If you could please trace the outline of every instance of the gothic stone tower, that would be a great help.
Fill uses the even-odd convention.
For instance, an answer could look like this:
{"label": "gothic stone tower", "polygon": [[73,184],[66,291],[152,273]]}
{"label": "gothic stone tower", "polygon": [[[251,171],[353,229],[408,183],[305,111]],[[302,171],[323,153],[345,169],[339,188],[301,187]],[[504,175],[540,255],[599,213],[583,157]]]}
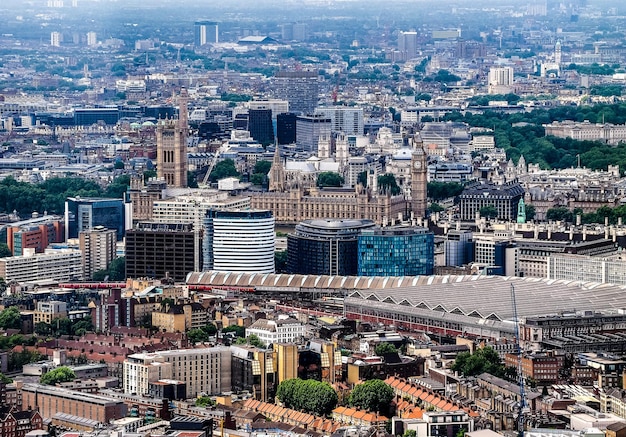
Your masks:
{"label": "gothic stone tower", "polygon": [[187,104],[188,97],[187,90],[183,88],[179,97],[179,116],[178,120],[160,120],[156,131],[157,147],[157,174],[159,178],[164,179],[168,187],[179,188],[183,188],[187,187],[187,138],[188,125]]}
{"label": "gothic stone tower", "polygon": [[414,218],[425,217],[427,205],[427,163],[426,154],[423,148],[423,143],[417,137],[414,142],[414,149],[411,158],[411,195],[410,208]]}

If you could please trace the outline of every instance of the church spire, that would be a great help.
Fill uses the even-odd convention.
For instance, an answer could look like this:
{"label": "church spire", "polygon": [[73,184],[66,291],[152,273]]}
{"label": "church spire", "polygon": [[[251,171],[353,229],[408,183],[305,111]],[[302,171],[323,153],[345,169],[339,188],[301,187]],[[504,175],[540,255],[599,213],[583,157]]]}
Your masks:
{"label": "church spire", "polygon": [[269,191],[284,191],[285,181],[285,171],[283,163],[280,154],[280,149],[278,143],[275,146],[275,151],[272,162],[272,165],[268,174],[269,178]]}

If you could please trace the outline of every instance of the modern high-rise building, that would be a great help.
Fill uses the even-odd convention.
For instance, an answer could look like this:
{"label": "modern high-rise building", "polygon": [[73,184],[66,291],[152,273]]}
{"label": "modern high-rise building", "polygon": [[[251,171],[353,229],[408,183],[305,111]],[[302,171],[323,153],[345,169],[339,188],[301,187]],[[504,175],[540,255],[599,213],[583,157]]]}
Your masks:
{"label": "modern high-rise building", "polygon": [[289,111],[299,114],[312,114],[317,106],[319,95],[319,80],[317,71],[280,71],[275,74],[274,83],[276,97],[289,101]]}
{"label": "modern high-rise building", "polygon": [[187,187],[187,148],[188,114],[187,104],[188,94],[186,89],[182,87],[179,99],[179,115],[177,120],[161,120],[158,125],[156,133],[157,149],[157,175],[159,179],[164,179],[169,188],[183,188]]}
{"label": "modern high-rise building", "polygon": [[55,32],[51,32],[50,37],[50,45],[53,47],[60,47],[61,43],[63,39],[62,34],[59,32],[53,31]]}
{"label": "modern high-rise building", "polygon": [[204,224],[203,259],[204,270],[210,270],[255,273],[274,273],[275,232],[274,219],[270,211],[254,210],[234,210],[226,211],[210,210],[207,214]]}
{"label": "modern high-rise building", "polygon": [[144,277],[161,279],[168,276],[177,281],[184,281],[187,274],[196,270],[196,260],[201,256],[197,249],[202,246],[195,240],[199,238],[199,232],[194,231],[192,223],[169,224],[149,222],[140,222],[134,228],[127,231],[125,252],[126,266],[126,277],[131,278],[139,278]]}
{"label": "modern high-rise building", "polygon": [[296,125],[297,115],[293,113],[283,113],[277,115],[277,140],[279,145],[295,144],[296,140]]}
{"label": "modern high-rise building", "polygon": [[101,270],[106,270],[111,262],[116,257],[116,231],[112,229],[107,229],[102,226],[97,226],[90,230],[79,232],[79,247],[82,253],[82,261],[84,278],[88,280],[92,278],[94,272]]}
{"label": "modern high-rise building", "polygon": [[96,46],[97,44],[97,33],[92,31],[87,33],[87,45],[91,47]]}
{"label": "modern high-rise building", "polygon": [[492,67],[489,71],[488,80],[488,84],[492,86],[509,86],[513,85],[514,79],[514,71],[512,67]]}
{"label": "modern high-rise building", "polygon": [[250,136],[256,141],[264,146],[266,146],[274,143],[274,129],[272,121],[272,109],[250,109],[248,113],[248,131],[250,132]]}
{"label": "modern high-rise building", "polygon": [[321,114],[314,115],[306,115],[298,116],[296,120],[296,143],[304,150],[313,153],[317,153],[319,140],[323,136],[330,136],[332,124],[330,119]]}
{"label": "modern high-rise building", "polygon": [[125,230],[131,227],[132,219],[132,207],[130,203],[126,203],[121,199],[93,198],[84,198],[77,197],[73,198],[68,198],[65,203],[65,234],[66,238],[78,238],[80,232],[91,230],[98,226],[117,231],[117,238],[121,240],[125,234]]}
{"label": "modern high-rise building", "polygon": [[358,237],[361,231],[376,226],[372,220],[349,219],[343,220],[307,220],[297,225],[294,232],[288,235],[288,256],[287,269],[289,273],[319,275],[356,275],[358,271]]}
{"label": "modern high-rise building", "polygon": [[403,276],[432,275],[434,267],[434,234],[426,228],[400,226],[393,227],[370,229],[363,229],[358,237],[358,276]]}
{"label": "modern high-rise building", "polygon": [[400,31],[398,34],[398,49],[400,53],[403,60],[407,60],[415,58],[417,55],[417,44],[418,38],[417,32],[413,31],[404,32]]}
{"label": "modern high-rise building", "polygon": [[320,114],[331,121],[331,129],[335,132],[341,132],[347,135],[363,135],[364,131],[364,114],[362,108],[346,107],[336,106],[338,107],[322,107],[315,110],[316,115]]}
{"label": "modern high-rise building", "polygon": [[207,44],[219,43],[219,30],[218,23],[210,21],[201,20],[194,23],[194,45],[197,47]]}
{"label": "modern high-rise building", "polygon": [[473,252],[473,247],[471,243],[472,239],[472,232],[469,230],[451,230],[447,233],[444,245],[445,266],[462,266],[468,263],[474,259]]}

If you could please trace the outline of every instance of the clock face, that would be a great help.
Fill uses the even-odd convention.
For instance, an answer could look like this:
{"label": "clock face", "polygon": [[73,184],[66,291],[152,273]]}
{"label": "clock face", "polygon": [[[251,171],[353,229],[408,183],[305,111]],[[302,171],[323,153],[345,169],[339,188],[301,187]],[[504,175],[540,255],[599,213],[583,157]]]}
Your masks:
{"label": "clock face", "polygon": [[421,161],[417,161],[414,163],[414,167],[417,169],[420,169],[421,167]]}

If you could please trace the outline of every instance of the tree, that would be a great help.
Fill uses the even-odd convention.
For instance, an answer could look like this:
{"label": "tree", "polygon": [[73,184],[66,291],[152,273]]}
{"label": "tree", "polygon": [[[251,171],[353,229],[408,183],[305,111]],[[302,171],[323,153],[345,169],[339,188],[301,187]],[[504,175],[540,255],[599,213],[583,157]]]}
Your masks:
{"label": "tree", "polygon": [[114,259],[109,266],[108,270],[109,274],[109,280],[114,281],[121,281],[126,279],[125,264],[125,257],[119,257]]}
{"label": "tree", "polygon": [[272,164],[272,162],[267,160],[260,160],[255,163],[255,164],[253,172],[255,174],[260,174],[267,175],[269,172],[271,168]]}
{"label": "tree", "polygon": [[246,338],[247,343],[253,346],[260,348],[265,348],[266,346],[260,339],[257,335],[253,334],[248,335]]}
{"label": "tree", "polygon": [[375,348],[375,353],[377,356],[381,356],[388,353],[396,353],[398,352],[396,347],[392,344],[391,343],[383,342],[384,343],[379,343]]}
{"label": "tree", "polygon": [[49,336],[53,334],[53,330],[51,325],[48,323],[42,321],[35,324],[34,329],[34,331],[37,335],[45,337]]}
{"label": "tree", "polygon": [[154,170],[145,170],[143,173],[143,178],[144,182],[148,182],[151,178],[156,178],[157,176],[157,172]]}
{"label": "tree", "polygon": [[276,396],[286,407],[320,416],[328,415],[336,407],[338,400],[338,396],[334,389],[326,382],[322,382],[314,380],[289,379],[281,382],[277,388]]}
{"label": "tree", "polygon": [[210,336],[212,336],[216,334],[217,332],[217,328],[214,324],[210,323],[200,328]]}
{"label": "tree", "polygon": [[417,435],[416,430],[407,429],[403,434],[403,436],[401,437],[417,437]]}
{"label": "tree", "polygon": [[530,204],[526,204],[525,206],[526,220],[529,221],[533,220],[535,218],[536,214],[536,210],[534,205]]}
{"label": "tree", "polygon": [[10,257],[13,255],[8,245],[4,243],[0,243],[0,258]]}
{"label": "tree", "polygon": [[262,186],[265,184],[267,177],[265,174],[259,173],[255,173],[250,176],[250,181],[253,185],[257,185]]}
{"label": "tree", "polygon": [[383,381],[375,379],[364,382],[356,386],[350,395],[348,402],[351,405],[371,412],[382,413],[380,412],[387,413],[390,405],[394,397],[394,392],[392,388]]}
{"label": "tree", "polygon": [[40,383],[46,385],[56,385],[57,383],[73,381],[76,377],[75,373],[67,366],[61,366],[42,375],[40,379]]}
{"label": "tree", "polygon": [[8,368],[9,371],[21,371],[24,364],[40,361],[44,357],[36,351],[30,351],[24,347],[20,352],[16,352],[10,353],[9,357]]}
{"label": "tree", "polygon": [[234,332],[237,337],[244,337],[245,335],[245,328],[241,326],[233,325],[227,327],[222,329],[222,333]]}
{"label": "tree", "polygon": [[195,406],[200,407],[210,407],[215,405],[215,403],[211,398],[210,396],[202,396],[197,398],[195,402]]}
{"label": "tree", "polygon": [[2,373],[0,373],[0,383],[7,384],[9,384],[13,382],[13,380]]}
{"label": "tree", "polygon": [[287,271],[287,253],[286,249],[281,251],[276,251],[275,254],[275,267],[276,273],[286,273]]}
{"label": "tree", "polygon": [[498,217],[498,212],[495,206],[491,205],[488,205],[481,208],[480,207],[479,213],[481,217],[484,217],[489,219],[493,219]]}
{"label": "tree", "polygon": [[443,182],[435,182],[428,182],[427,187],[427,196],[434,201],[438,201],[446,199],[455,197],[461,194],[463,190],[463,185],[453,182],[449,183]]}
{"label": "tree", "polygon": [[12,306],[7,308],[6,308],[0,312],[0,328],[5,329],[21,329],[21,315],[18,306]]}
{"label": "tree", "polygon": [[444,207],[437,203],[432,203],[429,208],[429,210],[433,213],[444,211],[445,209]]}
{"label": "tree", "polygon": [[359,173],[357,179],[357,183],[360,183],[363,187],[367,187],[367,175],[368,175],[367,171],[363,171]]}
{"label": "tree", "polygon": [[194,172],[190,171],[188,171],[187,174],[187,186],[190,188],[198,188],[198,183],[195,175]]}
{"label": "tree", "polygon": [[377,181],[379,190],[383,192],[389,191],[392,195],[396,195],[400,194],[401,190],[397,183],[394,174],[385,174],[377,177]]}
{"label": "tree", "polygon": [[476,376],[485,372],[500,377],[505,376],[505,368],[497,352],[492,347],[485,347],[476,350],[472,355],[468,352],[463,352],[457,355],[457,357],[451,368],[453,371],[457,371],[461,373],[465,376]]}
{"label": "tree", "polygon": [[546,219],[552,221],[558,221],[573,222],[574,214],[570,210],[565,207],[557,207],[553,208],[549,208],[546,213]]}
{"label": "tree", "polygon": [[125,194],[128,190],[130,185],[130,175],[122,175],[114,179],[112,183],[108,185],[104,194],[105,196],[113,198],[124,198]]}
{"label": "tree", "polygon": [[216,182],[221,179],[229,177],[239,177],[240,175],[236,168],[233,159],[225,159],[217,163],[214,167],[209,177],[211,182]]}
{"label": "tree", "polygon": [[335,172],[321,172],[318,176],[316,185],[319,187],[339,187],[343,184],[344,180],[342,176]]}
{"label": "tree", "polygon": [[201,343],[206,342],[208,341],[210,336],[207,332],[200,328],[194,328],[196,329],[192,329],[187,332],[187,336],[190,342],[194,343]]}

